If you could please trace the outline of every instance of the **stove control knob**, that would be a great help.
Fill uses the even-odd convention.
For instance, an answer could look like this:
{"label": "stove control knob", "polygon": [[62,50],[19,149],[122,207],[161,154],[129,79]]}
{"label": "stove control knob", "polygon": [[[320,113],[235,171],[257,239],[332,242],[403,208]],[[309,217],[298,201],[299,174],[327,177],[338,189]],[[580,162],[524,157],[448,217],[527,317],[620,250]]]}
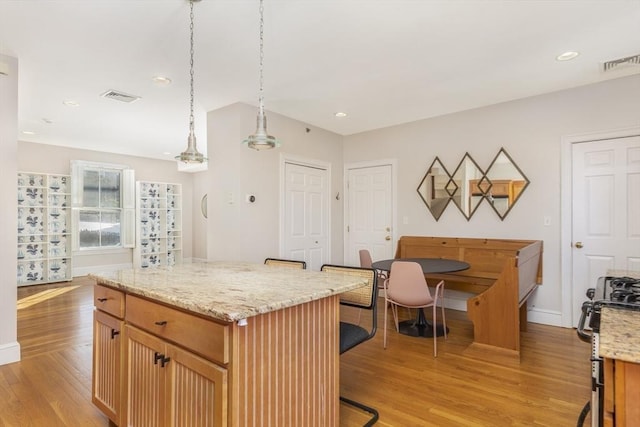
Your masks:
{"label": "stove control knob", "polygon": [[581,242],[576,242],[575,245],[576,248],[579,249],[583,248],[583,243]]}

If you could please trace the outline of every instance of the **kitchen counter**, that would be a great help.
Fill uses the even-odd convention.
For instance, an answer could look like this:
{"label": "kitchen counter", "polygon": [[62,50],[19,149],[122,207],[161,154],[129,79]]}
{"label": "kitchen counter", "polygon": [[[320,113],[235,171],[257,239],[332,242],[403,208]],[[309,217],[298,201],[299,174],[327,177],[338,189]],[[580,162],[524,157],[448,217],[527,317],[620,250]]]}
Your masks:
{"label": "kitchen counter", "polygon": [[603,307],[601,311],[600,336],[599,348],[600,356],[635,363],[640,363],[640,311],[623,310],[609,307]]}
{"label": "kitchen counter", "polygon": [[99,283],[119,289],[131,294],[142,296],[225,322],[231,322],[324,298],[360,287],[365,283],[357,277],[242,262],[209,262],[203,263],[184,264],[167,268],[149,269],[131,269],[108,273],[89,274]]}
{"label": "kitchen counter", "polygon": [[366,280],[363,276],[320,272],[241,262],[208,262],[153,269],[137,269],[90,275],[97,281],[94,292],[94,335],[92,401],[116,425],[163,425],[251,427],[266,425],[301,425],[319,427],[339,427],[339,376],[340,294],[364,286]]}
{"label": "kitchen counter", "polygon": [[[603,307],[601,312],[600,327],[599,350],[600,356],[635,363],[640,363],[640,311],[628,310],[623,310],[610,307]],[[625,276],[629,277],[640,278],[640,272],[636,271],[616,270],[610,270],[606,272],[608,276],[620,277]]]}

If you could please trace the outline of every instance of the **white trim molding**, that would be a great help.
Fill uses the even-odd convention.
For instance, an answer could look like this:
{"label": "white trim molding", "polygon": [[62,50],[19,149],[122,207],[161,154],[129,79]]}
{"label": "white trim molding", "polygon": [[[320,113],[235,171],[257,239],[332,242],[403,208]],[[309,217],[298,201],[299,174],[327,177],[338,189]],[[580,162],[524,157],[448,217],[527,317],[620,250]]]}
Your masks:
{"label": "white trim molding", "polygon": [[12,343],[7,343],[0,346],[0,365],[3,365],[11,363],[18,362],[21,360],[21,355],[20,344],[17,342],[10,342]]}
{"label": "white trim molding", "polygon": [[73,277],[85,276],[89,274],[94,273],[112,272],[120,270],[129,269],[133,269],[133,263],[128,263],[124,264],[119,264],[105,265],[82,267],[73,267]]}

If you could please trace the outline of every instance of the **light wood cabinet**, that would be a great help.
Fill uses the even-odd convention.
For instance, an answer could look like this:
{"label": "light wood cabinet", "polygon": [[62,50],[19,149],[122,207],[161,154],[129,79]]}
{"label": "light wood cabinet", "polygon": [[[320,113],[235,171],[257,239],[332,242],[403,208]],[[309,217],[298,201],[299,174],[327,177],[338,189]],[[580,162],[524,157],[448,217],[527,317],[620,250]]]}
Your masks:
{"label": "light wood cabinet", "polygon": [[94,312],[94,320],[92,396],[93,403],[104,412],[113,423],[119,426],[121,419],[123,372],[122,368],[123,352],[123,344],[122,335],[124,324],[123,311],[119,319],[98,307],[102,307],[117,315],[118,311],[116,307],[120,304],[119,299],[124,305],[124,295],[117,291],[102,287],[96,285],[94,293],[96,308]]}
{"label": "light wood cabinet", "polygon": [[605,358],[604,374],[605,382],[604,388],[605,392],[604,401],[604,424],[607,426],[624,426],[629,427],[640,426],[640,407],[637,402],[640,401],[640,364],[613,359]]}
{"label": "light wood cabinet", "polygon": [[[227,369],[212,362],[228,363],[229,355],[228,326],[214,322],[104,286],[96,285],[94,289],[94,327],[92,401],[115,425],[130,426],[194,426],[226,426],[228,418],[227,389]],[[208,360],[195,354],[196,352],[205,356]]]}
{"label": "light wood cabinet", "polygon": [[126,325],[128,376],[127,399],[128,400],[126,426],[183,426],[187,427],[216,426],[227,426],[227,370],[133,326]]}
{"label": "light wood cabinet", "polygon": [[[336,427],[339,423],[339,295],[334,295],[250,317],[243,322],[226,322],[177,307],[105,286],[100,282],[95,288],[96,316],[94,322],[94,369],[93,402],[119,426],[172,426],[201,427],[220,426],[247,427],[304,425],[308,427]],[[120,349],[121,359],[116,358],[118,345],[109,342],[111,329],[124,323]]]}

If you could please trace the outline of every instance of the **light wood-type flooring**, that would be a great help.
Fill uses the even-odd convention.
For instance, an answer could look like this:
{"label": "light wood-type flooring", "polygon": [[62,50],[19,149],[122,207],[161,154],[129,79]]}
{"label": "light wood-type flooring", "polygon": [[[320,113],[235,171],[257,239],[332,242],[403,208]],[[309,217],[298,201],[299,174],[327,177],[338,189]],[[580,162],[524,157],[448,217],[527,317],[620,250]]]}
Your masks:
{"label": "light wood-type flooring", "polygon": [[[522,355],[520,363],[492,354],[470,354],[467,348],[472,341],[472,325],[464,312],[447,310],[450,332],[448,340],[439,339],[437,359],[432,354],[432,339],[416,338],[399,335],[390,327],[388,349],[382,349],[383,310],[379,310],[379,331],[376,337],[341,356],[341,394],[375,407],[380,411],[380,426],[575,426],[579,414],[590,393],[589,345],[579,340],[574,330],[540,325],[530,323],[528,331],[522,333]],[[92,302],[92,280],[78,277],[69,283],[26,287],[18,289],[18,337],[22,351],[22,362],[0,366],[0,426],[109,426],[108,419],[91,404]],[[359,426],[367,419],[361,412],[342,406],[341,411],[341,426]],[[354,312],[345,312],[344,316],[353,318]]]}

